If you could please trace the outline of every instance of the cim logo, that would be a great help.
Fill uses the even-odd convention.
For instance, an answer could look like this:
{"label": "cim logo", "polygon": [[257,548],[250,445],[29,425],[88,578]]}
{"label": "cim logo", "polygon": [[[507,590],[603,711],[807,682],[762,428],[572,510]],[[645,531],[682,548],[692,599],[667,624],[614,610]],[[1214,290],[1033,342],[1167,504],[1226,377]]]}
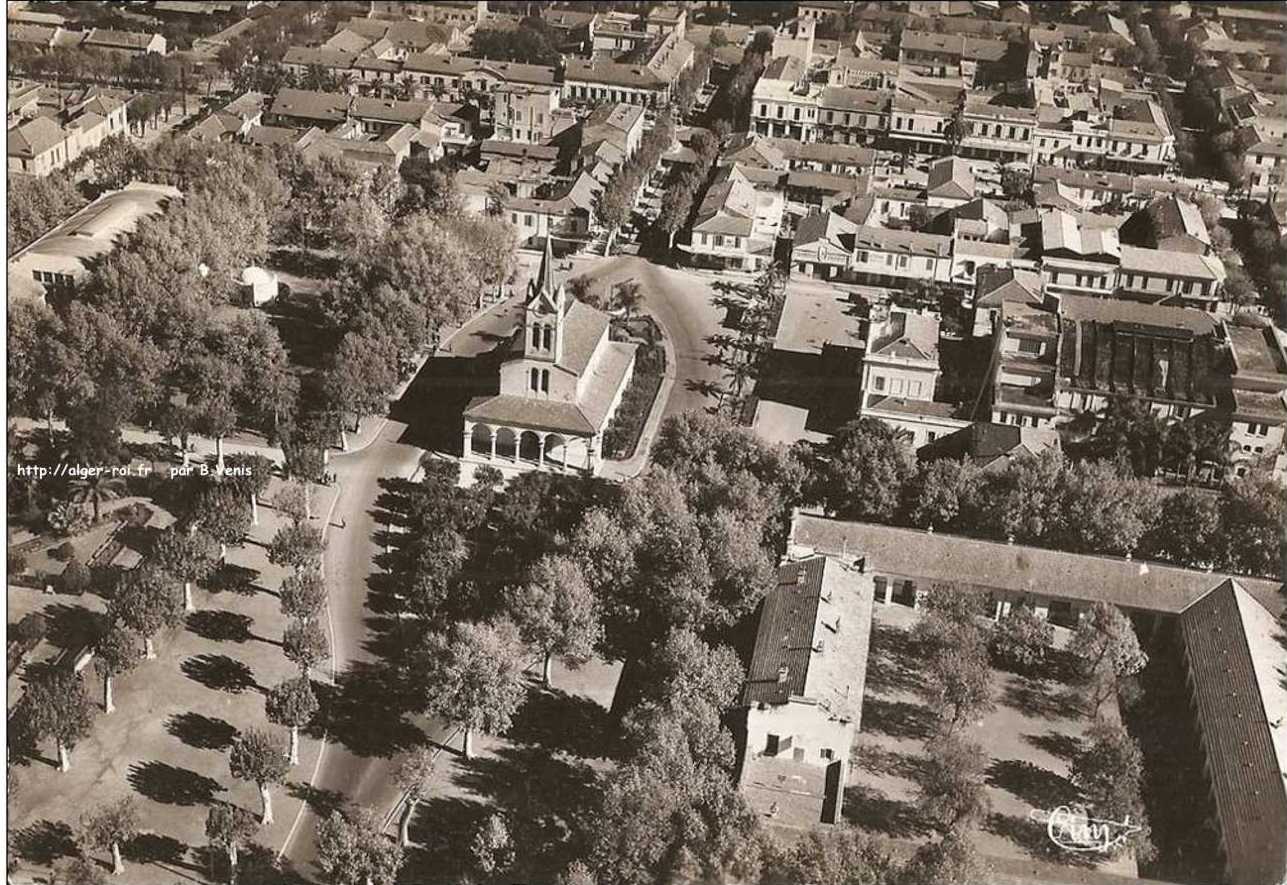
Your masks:
{"label": "cim logo", "polygon": [[1132,824],[1129,815],[1122,821],[1103,820],[1089,817],[1085,809],[1081,807],[1060,806],[1049,811],[1036,809],[1029,813],[1032,820],[1045,824],[1048,836],[1053,844],[1068,851],[1107,853],[1126,842],[1129,837],[1142,829],[1139,825]]}

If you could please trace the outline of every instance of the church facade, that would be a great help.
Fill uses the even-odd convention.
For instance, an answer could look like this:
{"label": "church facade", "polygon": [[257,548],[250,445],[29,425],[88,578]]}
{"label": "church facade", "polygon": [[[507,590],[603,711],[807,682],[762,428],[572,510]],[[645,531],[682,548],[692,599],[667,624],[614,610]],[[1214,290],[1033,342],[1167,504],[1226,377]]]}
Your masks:
{"label": "church facade", "polygon": [[541,266],[525,297],[519,295],[495,309],[515,320],[501,347],[505,355],[500,364],[498,393],[472,398],[463,414],[463,459],[508,469],[598,473],[602,465],[602,440],[633,374],[637,345],[610,340],[610,316],[568,294],[562,282],[556,281],[550,242],[548,238]]}

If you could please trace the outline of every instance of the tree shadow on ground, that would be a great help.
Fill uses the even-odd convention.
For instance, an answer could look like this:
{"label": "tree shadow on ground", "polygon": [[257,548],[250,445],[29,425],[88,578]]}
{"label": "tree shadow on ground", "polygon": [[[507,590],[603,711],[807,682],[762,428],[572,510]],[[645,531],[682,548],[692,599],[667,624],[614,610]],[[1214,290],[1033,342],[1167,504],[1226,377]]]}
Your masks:
{"label": "tree shadow on ground", "polygon": [[216,794],[224,789],[217,781],[193,771],[154,760],[146,763],[136,763],[131,766],[127,778],[132,787],[143,796],[159,803],[184,806],[208,804]]}
{"label": "tree shadow on ground", "polygon": [[843,816],[846,821],[868,832],[883,834],[893,838],[912,838],[926,834],[931,830],[911,801],[890,799],[878,788],[857,785],[846,786],[844,793]]}
{"label": "tree shadow on ground", "polygon": [[339,791],[318,788],[300,781],[291,781],[286,784],[287,793],[293,798],[308,805],[319,819],[327,817],[330,813],[343,807],[346,797]]}
{"label": "tree shadow on ground", "polygon": [[1031,857],[1060,864],[1085,868],[1094,867],[1102,855],[1093,858],[1090,853],[1069,851],[1061,848],[1051,841],[1046,824],[1030,818],[991,813],[984,822],[983,829],[990,833],[1009,839],[1020,847]]}
{"label": "tree shadow on ground", "polygon": [[424,741],[424,732],[403,717],[411,708],[409,701],[410,691],[405,681],[393,668],[380,664],[354,662],[341,674],[334,685],[314,681],[313,685],[320,704],[319,714],[314,721],[325,724],[332,740],[341,744],[356,755],[370,757],[391,757]]}
{"label": "tree shadow on ground", "polygon": [[608,711],[592,700],[556,689],[539,688],[528,693],[525,703],[520,707],[506,736],[511,740],[519,743],[539,745],[549,751],[563,751],[581,758],[611,758],[616,756],[618,747],[613,721]]}
{"label": "tree shadow on ground", "polygon": [[58,821],[41,820],[12,832],[10,848],[14,855],[37,865],[46,866],[50,865],[60,858],[74,856],[78,850],[71,827],[66,822]]}
{"label": "tree shadow on ground", "polygon": [[882,694],[919,691],[923,684],[920,674],[914,665],[915,655],[911,638],[907,631],[890,625],[874,625],[872,635],[866,681],[867,691]]}
{"label": "tree shadow on ground", "polygon": [[879,776],[895,776],[919,783],[928,771],[929,761],[926,756],[887,750],[881,747],[872,745],[856,744],[851,751],[851,764],[855,767]]}
{"label": "tree shadow on ground", "polygon": [[181,671],[191,679],[212,690],[233,693],[239,693],[247,689],[256,689],[258,685],[251,670],[245,663],[224,655],[211,655],[207,654],[188,658],[181,665]]}
{"label": "tree shadow on ground", "polygon": [[1027,677],[1012,676],[1008,681],[1002,693],[1002,703],[1032,717],[1050,720],[1062,720],[1080,718],[1084,713],[1081,694],[1074,688]]}
{"label": "tree shadow on ground", "polygon": [[168,733],[194,748],[223,751],[231,745],[239,733],[236,728],[226,721],[194,712],[172,715],[165,725]]}
{"label": "tree shadow on ground", "polygon": [[200,872],[201,868],[187,860],[189,846],[173,837],[155,833],[140,833],[123,846],[122,852],[126,860],[144,864],[151,863],[169,872],[175,872],[174,867]]}
{"label": "tree shadow on ground", "polygon": [[[279,858],[276,850],[262,844],[255,842],[240,848],[236,881],[238,885],[310,885],[309,881],[293,869],[289,861]],[[209,882],[229,882],[229,870],[226,852],[221,848],[205,845],[193,849],[195,864],[192,869],[201,871]]]}
{"label": "tree shadow on ground", "polygon": [[1025,760],[1011,759],[993,761],[986,773],[987,783],[1006,791],[1035,808],[1051,808],[1076,802],[1080,795],[1075,786],[1065,777]]}
{"label": "tree shadow on ground", "polygon": [[453,779],[457,785],[490,799],[498,809],[508,813],[519,865],[508,875],[516,880],[551,881],[573,860],[582,854],[578,835],[588,830],[588,817],[594,814],[599,788],[594,770],[582,761],[550,753],[546,748],[535,746],[500,746],[494,754],[459,761]]}
{"label": "tree shadow on ground", "polygon": [[933,713],[924,706],[902,701],[893,701],[877,697],[868,697],[863,706],[863,731],[878,732],[897,738],[922,739],[928,738],[933,731],[934,721]]}
{"label": "tree shadow on ground", "polygon": [[47,622],[46,640],[56,647],[66,650],[77,650],[92,644],[102,632],[104,616],[85,607],[61,603],[57,603],[44,608],[43,613]]}
{"label": "tree shadow on ground", "polygon": [[1043,733],[1039,735],[1031,734],[1023,735],[1024,741],[1037,748],[1057,758],[1070,762],[1081,748],[1081,742],[1077,737],[1052,730]]}
{"label": "tree shadow on ground", "polygon": [[254,621],[251,617],[233,612],[221,610],[203,610],[188,614],[186,621],[187,629],[200,637],[211,641],[241,643],[257,638],[252,633],[250,628]]}
{"label": "tree shadow on ground", "polygon": [[210,592],[216,594],[227,592],[239,595],[252,595],[264,589],[255,584],[260,574],[258,570],[230,563],[221,563],[206,579],[201,585]]}

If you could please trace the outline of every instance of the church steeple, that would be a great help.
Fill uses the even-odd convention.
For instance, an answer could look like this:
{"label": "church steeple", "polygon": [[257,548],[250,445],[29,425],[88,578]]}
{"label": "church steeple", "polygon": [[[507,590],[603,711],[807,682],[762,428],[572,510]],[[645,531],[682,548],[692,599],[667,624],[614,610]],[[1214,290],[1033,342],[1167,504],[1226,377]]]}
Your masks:
{"label": "church steeple", "polygon": [[565,293],[563,285],[555,281],[555,267],[552,252],[552,239],[547,236],[541,264],[536,277],[529,283],[525,314],[524,333],[524,353],[526,357],[557,362],[561,356],[562,335],[565,310]]}

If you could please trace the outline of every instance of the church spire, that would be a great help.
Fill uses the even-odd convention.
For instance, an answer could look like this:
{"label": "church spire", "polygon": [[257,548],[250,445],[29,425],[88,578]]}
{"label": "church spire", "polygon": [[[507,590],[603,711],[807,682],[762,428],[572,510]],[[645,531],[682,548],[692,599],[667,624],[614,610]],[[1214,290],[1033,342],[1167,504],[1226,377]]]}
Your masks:
{"label": "church spire", "polygon": [[545,249],[536,279],[530,284],[529,295],[529,301],[539,296],[545,296],[553,305],[555,298],[557,287],[554,281],[555,266],[552,251],[552,238],[547,235],[545,242]]}

